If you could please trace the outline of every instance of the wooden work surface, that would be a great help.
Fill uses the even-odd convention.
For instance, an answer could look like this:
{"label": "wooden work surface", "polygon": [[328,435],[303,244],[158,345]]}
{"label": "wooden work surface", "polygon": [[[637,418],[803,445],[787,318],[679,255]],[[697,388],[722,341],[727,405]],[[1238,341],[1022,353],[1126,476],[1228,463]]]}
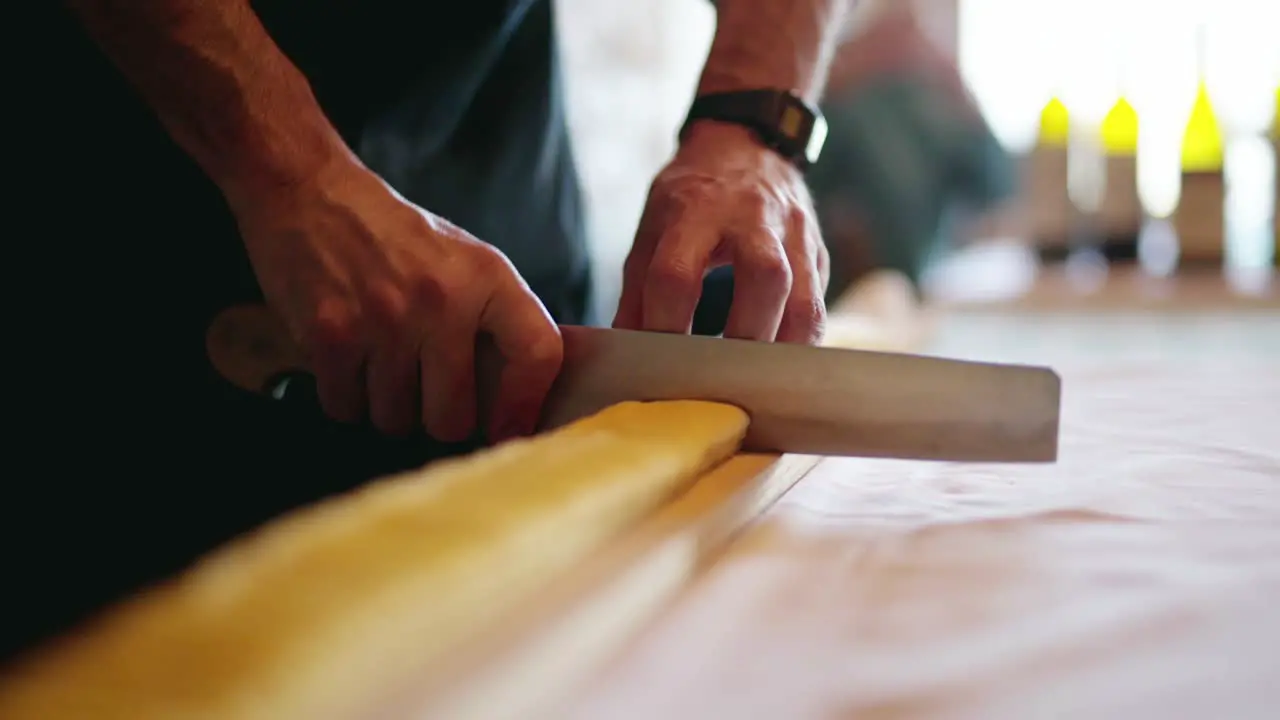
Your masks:
{"label": "wooden work surface", "polygon": [[1120,294],[1110,312],[954,311],[943,319],[932,351],[947,355],[1053,364],[1065,378],[1061,461],[1049,466],[962,465],[852,459],[825,459],[744,534],[587,685],[558,717],[611,718],[1051,717],[1270,718],[1280,704],[1280,365],[1280,311],[1213,302],[1206,311],[1125,312]]}

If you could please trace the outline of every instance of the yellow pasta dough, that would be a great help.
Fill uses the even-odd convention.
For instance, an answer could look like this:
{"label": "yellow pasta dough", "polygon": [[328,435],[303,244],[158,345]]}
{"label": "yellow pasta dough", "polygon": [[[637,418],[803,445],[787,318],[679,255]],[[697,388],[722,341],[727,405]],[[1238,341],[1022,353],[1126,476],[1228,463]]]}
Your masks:
{"label": "yellow pasta dough", "polygon": [[0,718],[43,720],[278,720],[350,717],[445,655],[452,648],[738,449],[749,423],[745,412],[729,405],[695,401],[622,403],[557,431],[375,482],[353,493],[291,514],[209,556],[183,575],[109,611],[85,628],[29,657],[0,677]]}

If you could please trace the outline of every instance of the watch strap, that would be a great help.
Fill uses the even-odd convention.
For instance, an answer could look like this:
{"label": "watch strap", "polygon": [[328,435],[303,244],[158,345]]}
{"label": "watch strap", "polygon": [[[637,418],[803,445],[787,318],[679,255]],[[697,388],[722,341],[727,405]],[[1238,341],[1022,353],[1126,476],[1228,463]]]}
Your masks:
{"label": "watch strap", "polygon": [[692,104],[680,133],[681,140],[685,137],[691,125],[700,120],[711,120],[737,124],[748,128],[766,145],[803,169],[816,161],[826,136],[826,123],[819,110],[810,106],[794,94],[785,91],[760,89],[707,94],[698,96]]}

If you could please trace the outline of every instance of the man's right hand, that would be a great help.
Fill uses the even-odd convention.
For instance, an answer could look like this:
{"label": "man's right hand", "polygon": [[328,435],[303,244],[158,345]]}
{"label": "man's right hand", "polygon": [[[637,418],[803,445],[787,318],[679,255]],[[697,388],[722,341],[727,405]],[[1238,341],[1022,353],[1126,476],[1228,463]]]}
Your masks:
{"label": "man's right hand", "polygon": [[430,436],[447,443],[467,439],[476,428],[475,347],[479,333],[491,334],[505,361],[487,436],[493,442],[533,432],[544,398],[560,368],[563,347],[557,326],[505,256],[458,227],[411,204],[354,159],[325,170],[300,185],[278,189],[235,204],[234,208],[252,263],[269,305],[284,319],[308,355],[324,411],[335,420],[357,422],[367,418],[384,433],[402,435],[421,424]]}

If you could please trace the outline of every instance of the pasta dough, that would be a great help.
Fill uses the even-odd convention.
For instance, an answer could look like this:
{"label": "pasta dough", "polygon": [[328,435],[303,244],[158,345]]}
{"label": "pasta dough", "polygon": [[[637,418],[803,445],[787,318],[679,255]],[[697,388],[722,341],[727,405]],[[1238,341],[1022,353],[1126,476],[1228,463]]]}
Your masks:
{"label": "pasta dough", "polygon": [[746,413],[729,405],[692,401],[622,403],[556,431],[369,484],[356,492],[289,515],[207,557],[184,575],[113,609],[81,631],[44,649],[0,678],[0,717],[17,719],[170,720],[273,720],[338,718],[361,712],[441,658],[479,628],[665,500],[680,487],[736,452],[748,425]]}

